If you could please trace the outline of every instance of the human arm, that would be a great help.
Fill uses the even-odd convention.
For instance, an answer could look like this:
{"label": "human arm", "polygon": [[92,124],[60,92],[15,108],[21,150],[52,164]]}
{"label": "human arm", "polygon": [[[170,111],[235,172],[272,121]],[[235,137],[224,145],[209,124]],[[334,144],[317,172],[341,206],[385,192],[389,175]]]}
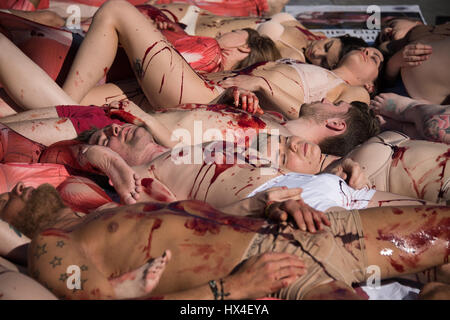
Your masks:
{"label": "human arm", "polygon": [[[349,158],[342,158],[340,159],[335,157],[333,158],[337,159],[325,166],[325,169],[320,173],[327,173],[334,174],[346,181],[349,186],[355,189],[361,189],[369,185],[369,181],[364,172],[358,163]],[[328,157],[333,157],[332,155]]]}
{"label": "human arm", "polygon": [[323,213],[311,207],[302,200],[301,196],[302,188],[297,188],[275,187],[258,193],[252,197],[241,200],[225,207],[219,209],[224,212],[234,215],[251,215],[256,217],[267,218],[277,221],[287,221],[291,216],[299,228],[305,231],[315,232],[324,228],[322,224],[329,225],[329,221]]}
{"label": "human arm", "polygon": [[[274,252],[252,257],[245,261],[236,272],[232,273],[221,279],[215,279],[218,295],[217,299],[221,300],[221,296],[222,289],[224,294],[222,298],[228,300],[251,299],[263,298],[268,295],[288,286],[299,277],[305,274],[307,270],[304,263],[299,257],[286,253],[272,253]],[[209,284],[207,283],[197,287],[174,293],[165,294],[162,298],[170,300],[182,299],[201,300],[214,299],[215,297]]]}
{"label": "human arm", "polygon": [[147,113],[134,103],[131,101],[128,100],[124,101],[117,101],[113,102],[108,105],[108,114],[111,116],[119,116],[127,122],[140,126],[145,126],[147,130],[151,133],[156,141],[161,145],[168,148],[172,148],[179,144],[180,141],[175,140],[171,140],[171,132],[163,124],[150,114]]}
{"label": "human arm", "polygon": [[[290,94],[277,85],[262,78],[263,77],[244,75],[239,75],[227,79],[220,82],[220,85],[225,88],[237,87],[243,89],[253,92],[258,98],[258,103],[261,102],[264,106],[281,113],[290,119],[298,119],[300,108],[303,102],[303,91],[298,90],[295,97]],[[247,111],[251,112],[253,111],[247,110]]]}
{"label": "human arm", "polygon": [[[29,243],[30,239],[26,236],[17,230],[11,225],[4,220],[0,219],[0,256],[9,258],[8,259],[20,264],[25,265],[27,260],[26,255],[26,251],[20,250],[20,248]],[[23,253],[25,254],[18,254]]]}
{"label": "human arm", "polygon": [[403,49],[396,52],[388,61],[386,65],[385,72],[385,79],[390,82],[393,82],[397,77],[401,69],[405,67],[413,67],[421,65],[424,61],[428,60],[433,51],[431,46],[418,43],[406,45]]}

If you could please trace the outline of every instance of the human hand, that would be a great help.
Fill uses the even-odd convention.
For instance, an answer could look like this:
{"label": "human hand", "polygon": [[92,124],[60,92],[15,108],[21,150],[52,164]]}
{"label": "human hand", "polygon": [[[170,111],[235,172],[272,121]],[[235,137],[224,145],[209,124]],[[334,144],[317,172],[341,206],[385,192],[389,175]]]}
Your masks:
{"label": "human hand", "polygon": [[269,205],[266,211],[268,218],[278,221],[286,221],[289,217],[293,218],[299,228],[303,231],[308,231],[312,233],[323,230],[323,225],[330,226],[331,224],[327,217],[324,213],[313,208],[306,204],[302,199],[296,200],[291,200],[280,202],[276,202]]}
{"label": "human hand", "polygon": [[143,119],[146,114],[141,108],[131,101],[127,100],[122,101],[114,101],[106,105],[105,106],[108,116],[117,116],[124,120],[125,122],[133,124],[141,127],[144,123]]}
{"label": "human hand", "polygon": [[337,175],[341,178],[346,181],[349,186],[355,189],[361,189],[369,185],[370,185],[369,181],[364,172],[358,163],[349,158],[345,158],[347,159],[340,160],[327,167],[323,172]]}
{"label": "human hand", "polygon": [[304,275],[307,271],[304,262],[298,257],[294,255],[286,253],[279,253],[271,252],[249,258],[235,273],[224,278],[224,291],[231,293],[232,299],[252,299],[261,298],[266,296],[288,286],[298,278]]}
{"label": "human hand", "polygon": [[259,114],[263,114],[264,112],[259,105],[259,100],[256,95],[252,92],[241,88],[235,87],[231,87],[227,89],[227,95],[232,97],[234,106],[250,113],[254,114],[258,113]]}
{"label": "human hand", "polygon": [[261,89],[261,78],[255,76],[245,75],[236,75],[238,76],[227,77],[223,80],[218,82],[218,84],[224,88],[237,87],[251,91],[255,92]]}
{"label": "human hand", "polygon": [[139,197],[139,194],[142,190],[141,181],[140,177],[135,172],[116,152],[107,147],[95,145],[85,145],[81,147],[78,156],[78,162],[83,166],[89,164],[95,167],[108,176],[109,182],[115,189],[119,195],[123,203],[128,204],[134,204]]}
{"label": "human hand", "polygon": [[431,46],[418,43],[412,44],[407,45],[403,48],[399,54],[400,56],[400,67],[413,67],[421,65],[424,61],[428,60],[432,53],[432,48]]}

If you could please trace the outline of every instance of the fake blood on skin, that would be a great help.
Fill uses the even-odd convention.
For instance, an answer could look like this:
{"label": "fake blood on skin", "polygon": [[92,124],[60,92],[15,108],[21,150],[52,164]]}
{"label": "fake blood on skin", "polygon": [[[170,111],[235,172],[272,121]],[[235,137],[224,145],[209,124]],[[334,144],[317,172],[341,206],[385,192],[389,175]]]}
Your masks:
{"label": "fake blood on skin", "polygon": [[158,218],[156,218],[152,227],[149,233],[147,244],[148,245],[143,248],[143,252],[146,252],[146,259],[152,258],[151,257],[150,253],[151,247],[151,243],[152,239],[153,231],[157,229],[161,226],[162,222],[162,220]]}
{"label": "fake blood on skin", "polygon": [[169,192],[161,185],[152,186],[154,181],[154,179],[150,178],[145,178],[141,180],[141,184],[144,188],[144,192],[148,195],[153,199],[157,201],[166,202],[170,202],[171,198]]}

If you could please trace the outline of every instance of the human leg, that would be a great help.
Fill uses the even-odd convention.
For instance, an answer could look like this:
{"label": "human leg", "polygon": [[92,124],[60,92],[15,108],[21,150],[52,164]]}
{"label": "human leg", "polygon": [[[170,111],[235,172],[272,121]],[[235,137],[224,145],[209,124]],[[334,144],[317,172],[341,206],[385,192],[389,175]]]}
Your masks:
{"label": "human leg", "polygon": [[0,34],[0,45],[2,49],[0,52],[0,81],[11,99],[19,105],[27,109],[33,109],[68,104],[76,104],[47,74],[32,61],[7,38],[2,34]]}
{"label": "human leg", "polygon": [[383,115],[399,121],[412,123],[422,138],[427,140],[450,143],[450,106],[436,105],[423,100],[416,100],[391,93],[384,93],[374,98],[371,103],[372,107]]}
{"label": "human leg", "polygon": [[78,52],[63,88],[75,100],[80,101],[95,85],[110,67],[116,54],[119,42],[124,47],[139,82],[147,98],[153,106],[172,106],[183,103],[190,102],[206,103],[216,98],[218,94],[217,90],[206,85],[205,81],[201,78],[173,48],[157,28],[155,24],[144,16],[133,6],[125,1],[109,1],[98,10],[89,31]]}
{"label": "human leg", "polygon": [[432,267],[448,263],[448,257],[450,253],[450,208],[435,206],[404,206],[402,207],[384,207],[361,210],[360,215],[365,242],[366,252],[369,266],[379,266],[382,278],[390,278],[405,274],[416,273]]}

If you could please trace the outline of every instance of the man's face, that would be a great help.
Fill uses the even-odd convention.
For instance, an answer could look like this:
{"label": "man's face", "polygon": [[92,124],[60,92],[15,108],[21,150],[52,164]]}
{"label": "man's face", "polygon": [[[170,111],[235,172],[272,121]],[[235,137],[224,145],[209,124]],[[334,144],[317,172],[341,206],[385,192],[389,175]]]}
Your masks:
{"label": "man's face", "polygon": [[106,146],[119,154],[130,166],[136,165],[140,165],[142,161],[142,157],[147,147],[154,145],[154,140],[151,134],[143,127],[139,127],[132,124],[126,124],[121,126],[116,124],[113,124],[97,131],[89,139],[88,143],[91,144]]}
{"label": "man's face", "polygon": [[220,32],[216,38],[216,39],[220,47],[220,48],[224,49],[235,48],[239,47],[244,46],[247,44],[249,35],[247,31],[243,30],[233,30],[233,31],[222,34]]}
{"label": "man's face", "polygon": [[329,119],[338,117],[344,119],[351,105],[344,101],[340,101],[335,104],[325,98],[318,102],[314,102],[307,104],[303,104],[300,110],[299,117],[309,119],[314,119],[318,123],[325,121]]}
{"label": "man's face", "polygon": [[14,219],[21,210],[23,210],[26,204],[30,199],[34,188],[30,187],[26,188],[22,182],[18,182],[11,192],[7,192],[0,195],[0,218],[5,221],[9,223]]}
{"label": "man's face", "polygon": [[48,184],[41,185],[37,188],[27,187],[20,181],[11,191],[0,195],[0,218],[5,221],[13,225],[22,231],[29,234],[33,233],[41,227],[51,225],[59,216],[60,210],[66,208],[57,191],[54,187]]}

